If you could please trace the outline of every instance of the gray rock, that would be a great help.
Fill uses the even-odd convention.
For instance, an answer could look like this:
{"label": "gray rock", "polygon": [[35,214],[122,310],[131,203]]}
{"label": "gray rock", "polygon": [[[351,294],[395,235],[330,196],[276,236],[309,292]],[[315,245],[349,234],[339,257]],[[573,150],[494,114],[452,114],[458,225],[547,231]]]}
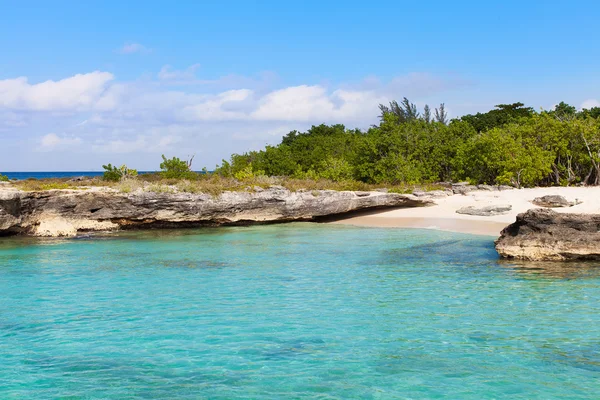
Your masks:
{"label": "gray rock", "polygon": [[494,186],[481,184],[479,185],[477,185],[477,189],[481,190],[490,191],[497,191],[500,189],[496,186]]}
{"label": "gray rock", "polygon": [[499,191],[510,190],[514,190],[515,188],[511,186],[503,185],[499,185],[498,188]]}
{"label": "gray rock", "polygon": [[548,195],[536,198],[531,202],[535,205],[542,207],[548,208],[552,208],[571,207],[579,203],[577,201],[575,202],[568,201],[565,197],[558,195]]}
{"label": "gray rock", "polygon": [[486,216],[503,215],[508,213],[512,209],[512,205],[494,205],[488,206],[478,208],[471,206],[462,208],[457,210],[456,213],[468,215],[481,216]]}
{"label": "gray rock", "polygon": [[447,197],[453,195],[453,192],[450,190],[435,190],[433,191],[415,191],[414,190],[413,195],[420,198],[442,198]]}
{"label": "gray rock", "polygon": [[594,214],[561,214],[549,209],[533,209],[517,216],[516,221],[502,230],[501,235],[495,242],[496,249],[502,257],[507,258],[542,261],[565,260],[600,260],[600,215]]}
{"label": "gray rock", "polygon": [[350,191],[328,191],[292,192],[279,185],[259,192],[225,192],[216,197],[206,194],[178,193],[160,193],[139,191],[126,194],[109,189],[103,190],[62,190],[27,192],[0,187],[0,234],[61,235],[79,232],[125,228],[163,228],[244,224],[304,220],[316,220],[323,217],[343,214],[359,210],[424,206],[434,204],[430,199],[420,199],[414,196],[391,193],[367,192],[358,194]]}
{"label": "gray rock", "polygon": [[451,190],[452,190],[454,194],[460,194],[464,195],[468,193],[477,189],[476,187],[471,185],[467,182],[461,182],[453,184]]}

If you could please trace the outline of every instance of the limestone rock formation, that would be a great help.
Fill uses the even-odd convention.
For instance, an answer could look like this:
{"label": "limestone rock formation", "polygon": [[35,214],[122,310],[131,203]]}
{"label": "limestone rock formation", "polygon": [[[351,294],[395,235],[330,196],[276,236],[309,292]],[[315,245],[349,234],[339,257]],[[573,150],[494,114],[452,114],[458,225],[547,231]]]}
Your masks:
{"label": "limestone rock formation", "polygon": [[600,215],[592,214],[563,214],[547,209],[533,209],[517,216],[516,222],[508,226],[501,232],[501,236],[495,242],[498,253],[505,258],[542,261],[549,260],[600,260]]}
{"label": "limestone rock formation", "polygon": [[492,206],[479,207],[479,208],[471,206],[461,208],[456,211],[456,213],[469,215],[480,216],[488,216],[503,215],[507,213],[512,209],[512,205],[490,205]]}
{"label": "limestone rock formation", "polygon": [[533,204],[541,207],[550,208],[571,207],[577,204],[580,204],[580,202],[576,201],[575,202],[569,201],[564,197],[559,195],[546,195],[541,197],[535,198],[532,202]]}
{"label": "limestone rock formation", "polygon": [[434,204],[430,199],[420,199],[411,195],[375,192],[302,191],[292,192],[282,187],[272,187],[261,191],[227,192],[215,197],[207,194],[136,192],[126,194],[110,189],[92,188],[88,190],[55,190],[35,192],[25,192],[10,188],[0,188],[0,235],[25,234],[40,236],[72,236],[78,232],[112,230],[122,228],[163,228],[241,224],[310,220],[362,210],[384,208],[413,207]]}

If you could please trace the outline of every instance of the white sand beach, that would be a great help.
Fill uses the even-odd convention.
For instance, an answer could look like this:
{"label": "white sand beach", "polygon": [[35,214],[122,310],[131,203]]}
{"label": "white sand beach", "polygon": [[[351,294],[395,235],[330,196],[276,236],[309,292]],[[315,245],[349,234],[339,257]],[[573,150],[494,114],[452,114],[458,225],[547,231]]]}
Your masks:
{"label": "white sand beach", "polygon": [[[581,203],[571,207],[559,208],[553,208],[556,212],[565,213],[589,213],[600,214],[600,187],[553,187],[549,188],[518,189],[499,191],[492,191],[476,190],[463,195],[458,194],[432,199],[437,204],[429,207],[407,208],[380,212],[362,216],[348,218],[334,223],[377,227],[402,227],[434,229],[484,235],[497,236],[504,227],[515,221],[517,215],[533,208],[540,208],[530,202],[535,198],[547,195],[560,195],[571,201],[576,201]],[[476,216],[455,213],[458,209],[470,206],[477,207],[494,206],[511,205],[513,209],[504,215],[486,216]]]}

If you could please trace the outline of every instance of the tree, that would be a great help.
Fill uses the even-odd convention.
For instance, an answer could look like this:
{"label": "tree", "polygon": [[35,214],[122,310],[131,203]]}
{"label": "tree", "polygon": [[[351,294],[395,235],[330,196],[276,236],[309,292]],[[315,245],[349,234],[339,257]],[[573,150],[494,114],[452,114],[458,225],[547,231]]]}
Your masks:
{"label": "tree", "polygon": [[161,175],[165,178],[172,178],[176,179],[187,178],[195,178],[195,174],[190,170],[191,162],[193,158],[187,161],[179,159],[178,157],[174,157],[168,160],[163,154],[162,159],[163,161],[160,165],[161,171]]}
{"label": "tree", "polygon": [[580,117],[585,119],[586,118],[593,118],[597,119],[600,118],[600,107],[593,107],[589,109],[583,109],[579,114]]}
{"label": "tree", "polygon": [[425,105],[424,108],[423,119],[426,123],[430,123],[432,118],[431,113],[430,107],[427,105]]}
{"label": "tree", "polygon": [[382,121],[386,115],[391,114],[397,116],[397,123],[403,123],[411,121],[418,119],[420,115],[415,104],[410,102],[405,96],[399,105],[395,99],[389,103],[389,107],[379,103],[379,108],[381,112],[379,117]]}
{"label": "tree", "polygon": [[137,170],[133,169],[129,169],[125,164],[120,167],[113,166],[110,163],[102,166],[104,170],[103,176],[103,180],[117,182],[126,179],[136,177],[138,174]]}
{"label": "tree", "polygon": [[435,113],[435,120],[440,123],[447,125],[448,121],[448,117],[446,112],[445,109],[445,104],[441,103],[439,107],[440,108],[436,108]]}
{"label": "tree", "polygon": [[460,118],[460,120],[465,121],[472,125],[477,132],[483,132],[493,128],[500,127],[523,118],[529,118],[535,114],[535,111],[530,107],[524,107],[524,103],[518,102],[517,103],[496,105],[494,109],[484,113],[478,113],[474,115],[466,115]]}
{"label": "tree", "polygon": [[576,117],[577,112],[576,107],[570,105],[564,102],[560,102],[559,104],[555,106],[554,113],[557,119],[561,120],[561,121],[573,119]]}

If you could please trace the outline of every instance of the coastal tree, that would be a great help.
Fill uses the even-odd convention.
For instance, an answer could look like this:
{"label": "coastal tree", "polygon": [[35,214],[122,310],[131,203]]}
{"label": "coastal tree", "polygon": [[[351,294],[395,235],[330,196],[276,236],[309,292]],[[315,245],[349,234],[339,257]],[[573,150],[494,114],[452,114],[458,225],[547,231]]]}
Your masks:
{"label": "coastal tree", "polygon": [[103,177],[104,180],[109,181],[117,182],[122,180],[136,177],[138,174],[137,170],[129,168],[124,164],[119,167],[114,166],[110,163],[102,166],[104,170]]}
{"label": "coastal tree", "polygon": [[186,160],[182,160],[177,157],[173,157],[168,159],[162,154],[162,163],[160,164],[161,174],[164,178],[194,178],[196,174],[191,171],[191,166],[193,158]]}

